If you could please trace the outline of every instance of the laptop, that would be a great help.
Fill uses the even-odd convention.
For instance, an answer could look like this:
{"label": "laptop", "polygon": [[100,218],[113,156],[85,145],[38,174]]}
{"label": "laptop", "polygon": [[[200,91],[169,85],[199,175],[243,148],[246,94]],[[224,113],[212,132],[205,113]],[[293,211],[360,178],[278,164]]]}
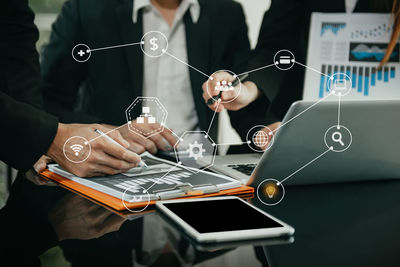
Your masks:
{"label": "laptop", "polygon": [[[311,101],[299,101],[292,104],[282,122],[282,126],[276,133],[274,143],[261,157],[253,154],[217,156],[215,164],[209,169],[223,173],[248,184],[257,184],[266,179],[285,180],[285,185],[294,184],[314,184],[374,180],[395,179],[400,178],[400,100],[353,101],[341,101],[340,119],[339,124],[346,127],[351,132],[351,140],[345,140],[350,144],[348,148],[342,152],[327,151],[326,136],[327,130],[338,124],[338,102],[334,101],[316,103]],[[330,136],[338,140],[338,136]]]}
{"label": "laptop", "polygon": [[248,184],[247,183],[250,177],[256,167],[262,156],[262,153],[251,153],[247,154],[236,154],[221,156],[215,156],[214,164],[207,169],[209,169],[215,172],[223,174],[238,180],[244,184]]}

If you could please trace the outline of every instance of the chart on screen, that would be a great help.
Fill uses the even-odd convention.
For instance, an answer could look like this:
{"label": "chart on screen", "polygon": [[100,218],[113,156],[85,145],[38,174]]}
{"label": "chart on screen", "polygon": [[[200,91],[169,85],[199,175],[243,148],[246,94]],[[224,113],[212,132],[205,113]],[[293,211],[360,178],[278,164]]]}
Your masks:
{"label": "chart on screen", "polygon": [[[351,91],[343,99],[400,99],[400,81],[398,73],[400,53],[399,43],[396,44],[388,61],[383,67],[379,69],[379,64],[385,54],[392,30],[390,20],[390,15],[382,14],[330,14],[314,13],[311,21],[307,65],[321,72],[320,74],[309,69],[306,72],[304,87],[303,100],[317,100],[323,98],[329,93],[333,83],[328,79],[335,75],[334,83],[337,89],[344,88],[346,82],[351,84]],[[335,101],[335,97],[328,99]]]}

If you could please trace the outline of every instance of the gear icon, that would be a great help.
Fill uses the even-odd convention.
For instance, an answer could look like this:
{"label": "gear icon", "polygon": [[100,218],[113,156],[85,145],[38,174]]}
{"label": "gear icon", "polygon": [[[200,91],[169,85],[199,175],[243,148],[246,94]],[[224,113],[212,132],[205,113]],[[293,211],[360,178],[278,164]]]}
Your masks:
{"label": "gear icon", "polygon": [[189,144],[189,149],[186,151],[189,153],[189,157],[192,158],[197,161],[198,159],[203,157],[203,153],[207,151],[204,148],[203,150],[203,145],[201,142],[200,144],[196,141],[194,141],[194,143]]}

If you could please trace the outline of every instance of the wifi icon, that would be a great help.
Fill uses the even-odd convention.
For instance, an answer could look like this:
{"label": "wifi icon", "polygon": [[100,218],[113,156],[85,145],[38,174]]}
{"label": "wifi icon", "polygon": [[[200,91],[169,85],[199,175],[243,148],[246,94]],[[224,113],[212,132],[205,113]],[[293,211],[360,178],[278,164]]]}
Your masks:
{"label": "wifi icon", "polygon": [[75,156],[78,156],[80,152],[83,148],[83,146],[79,144],[75,144],[71,146],[70,147],[75,154]]}

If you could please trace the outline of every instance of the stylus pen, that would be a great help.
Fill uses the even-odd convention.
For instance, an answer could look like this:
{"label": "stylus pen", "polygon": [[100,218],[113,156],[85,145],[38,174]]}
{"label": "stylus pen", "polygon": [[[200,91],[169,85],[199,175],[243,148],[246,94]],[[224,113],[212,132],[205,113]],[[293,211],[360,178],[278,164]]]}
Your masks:
{"label": "stylus pen", "polygon": [[[232,87],[234,87],[238,85],[239,83],[244,81],[248,76],[248,75],[246,72],[245,74],[239,75],[236,77],[232,84]],[[220,99],[222,95],[222,91],[220,91],[218,95],[216,97],[212,97],[207,100],[207,105],[211,105],[219,99]]]}
{"label": "stylus pen", "polygon": [[[112,143],[121,147],[125,149],[127,148],[124,147],[109,136],[105,134],[105,133],[98,129],[95,129],[95,132],[99,134],[105,138]],[[141,160],[139,164],[140,168],[141,167],[147,168],[149,166],[146,163]]]}

